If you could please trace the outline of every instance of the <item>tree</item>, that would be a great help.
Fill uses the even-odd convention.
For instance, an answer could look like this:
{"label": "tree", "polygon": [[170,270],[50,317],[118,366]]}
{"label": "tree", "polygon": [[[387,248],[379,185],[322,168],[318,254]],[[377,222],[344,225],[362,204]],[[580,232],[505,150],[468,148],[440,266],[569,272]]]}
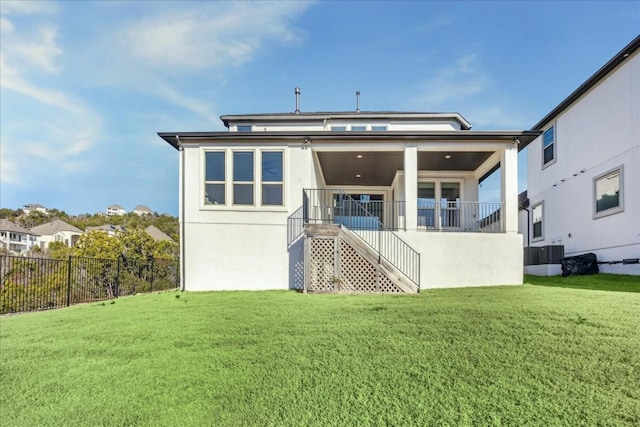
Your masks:
{"label": "tree", "polygon": [[117,236],[113,237],[102,231],[92,231],[81,235],[74,249],[74,255],[85,257],[112,259],[119,257],[123,251],[123,245],[121,241]]}

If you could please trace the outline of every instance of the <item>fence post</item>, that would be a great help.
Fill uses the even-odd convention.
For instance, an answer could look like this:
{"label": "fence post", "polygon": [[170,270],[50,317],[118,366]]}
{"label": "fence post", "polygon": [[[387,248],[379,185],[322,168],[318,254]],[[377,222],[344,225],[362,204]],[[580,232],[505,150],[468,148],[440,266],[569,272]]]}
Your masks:
{"label": "fence post", "polygon": [[67,279],[67,307],[71,306],[70,305],[70,301],[71,281],[71,275],[72,261],[72,257],[70,254],[68,257],[68,262],[67,266],[68,270]]}
{"label": "fence post", "polygon": [[119,289],[120,271],[120,267],[121,263],[120,262],[122,255],[119,255],[117,258],[117,265],[115,285],[115,295],[114,295],[116,298],[119,297]]}
{"label": "fence post", "polygon": [[152,256],[150,260],[151,262],[151,268],[150,287],[150,292],[154,291],[153,290],[154,272],[154,259]]}

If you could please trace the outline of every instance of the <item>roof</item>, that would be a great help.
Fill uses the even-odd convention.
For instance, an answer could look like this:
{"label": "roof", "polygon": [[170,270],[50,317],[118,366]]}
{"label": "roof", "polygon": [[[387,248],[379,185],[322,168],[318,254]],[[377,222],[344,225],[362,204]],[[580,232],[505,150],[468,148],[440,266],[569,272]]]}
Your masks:
{"label": "roof", "polygon": [[108,205],[107,209],[112,208],[110,209],[115,209],[126,210],[123,207],[117,204],[114,204],[109,206]]}
{"label": "roof", "polygon": [[118,225],[105,224],[105,225],[89,227],[85,228],[87,232],[91,231],[95,231],[116,232],[116,231],[120,232],[124,232],[125,230],[126,229],[122,226]]}
{"label": "roof", "polygon": [[640,48],[640,34],[619,52],[594,74],[581,85],[541,120],[532,127],[532,130],[540,130],[582,96],[607,76],[622,63],[626,61],[634,52]]}
{"label": "roof", "polygon": [[149,225],[145,230],[155,241],[173,241],[173,239],[165,233],[153,225]]}
{"label": "roof", "polygon": [[284,121],[289,122],[293,121],[298,122],[338,119],[390,119],[402,121],[405,120],[424,120],[443,119],[454,120],[458,122],[463,130],[469,130],[472,126],[463,116],[456,112],[408,112],[386,111],[367,111],[359,112],[349,111],[347,112],[319,112],[297,113],[274,113],[254,114],[232,115],[224,115],[220,117],[225,127],[229,127],[229,122],[270,122],[275,121],[280,122]]}
{"label": "roof", "polygon": [[33,235],[38,235],[30,230],[20,226],[6,219],[0,219],[0,231],[5,231]]}
{"label": "roof", "polygon": [[227,140],[235,142],[254,142],[258,140],[262,142],[268,142],[299,141],[301,145],[305,140],[312,143],[335,142],[365,143],[387,142],[400,142],[404,143],[409,140],[418,141],[475,141],[482,142],[494,140],[512,141],[517,138],[520,142],[519,149],[523,148],[536,138],[541,132],[537,130],[525,131],[521,130],[483,131],[412,131],[360,132],[346,131],[342,132],[310,131],[240,132],[158,132],[159,136],[179,151],[179,143],[185,142],[184,140],[198,141],[207,140]]}
{"label": "roof", "polygon": [[43,208],[46,209],[43,205],[39,204],[26,204],[25,203],[24,208],[31,209]]}
{"label": "roof", "polygon": [[137,205],[134,209],[134,211],[141,211],[148,212],[152,212],[151,209],[144,205]]}
{"label": "roof", "polygon": [[51,222],[34,227],[31,228],[31,231],[36,233],[40,235],[53,235],[57,233],[62,231],[66,231],[78,233],[82,233],[82,231],[74,226],[63,221],[58,219]]}

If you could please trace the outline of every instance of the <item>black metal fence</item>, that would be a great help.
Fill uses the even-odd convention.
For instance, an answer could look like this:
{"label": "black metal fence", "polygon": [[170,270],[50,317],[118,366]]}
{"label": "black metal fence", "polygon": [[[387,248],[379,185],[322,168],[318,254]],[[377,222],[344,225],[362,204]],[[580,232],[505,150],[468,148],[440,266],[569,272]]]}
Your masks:
{"label": "black metal fence", "polygon": [[105,300],[138,293],[172,289],[179,287],[179,264],[177,260],[151,258],[142,260],[130,259],[122,257],[115,259],[102,259],[78,257],[70,257],[63,259],[34,258],[2,255],[0,259],[0,314],[33,311],[63,307],[78,303]]}

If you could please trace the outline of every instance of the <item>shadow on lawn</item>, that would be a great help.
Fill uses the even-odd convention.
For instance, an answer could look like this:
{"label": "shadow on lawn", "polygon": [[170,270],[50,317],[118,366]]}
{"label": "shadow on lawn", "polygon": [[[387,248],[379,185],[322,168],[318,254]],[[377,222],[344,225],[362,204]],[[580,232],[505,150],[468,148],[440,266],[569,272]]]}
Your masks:
{"label": "shadow on lawn", "polygon": [[640,293],[640,276],[611,274],[602,273],[593,275],[561,277],[563,276],[551,276],[547,277],[527,275],[524,276],[524,282],[534,285],[541,286],[558,287],[578,289],[611,291],[622,292],[631,292]]}

